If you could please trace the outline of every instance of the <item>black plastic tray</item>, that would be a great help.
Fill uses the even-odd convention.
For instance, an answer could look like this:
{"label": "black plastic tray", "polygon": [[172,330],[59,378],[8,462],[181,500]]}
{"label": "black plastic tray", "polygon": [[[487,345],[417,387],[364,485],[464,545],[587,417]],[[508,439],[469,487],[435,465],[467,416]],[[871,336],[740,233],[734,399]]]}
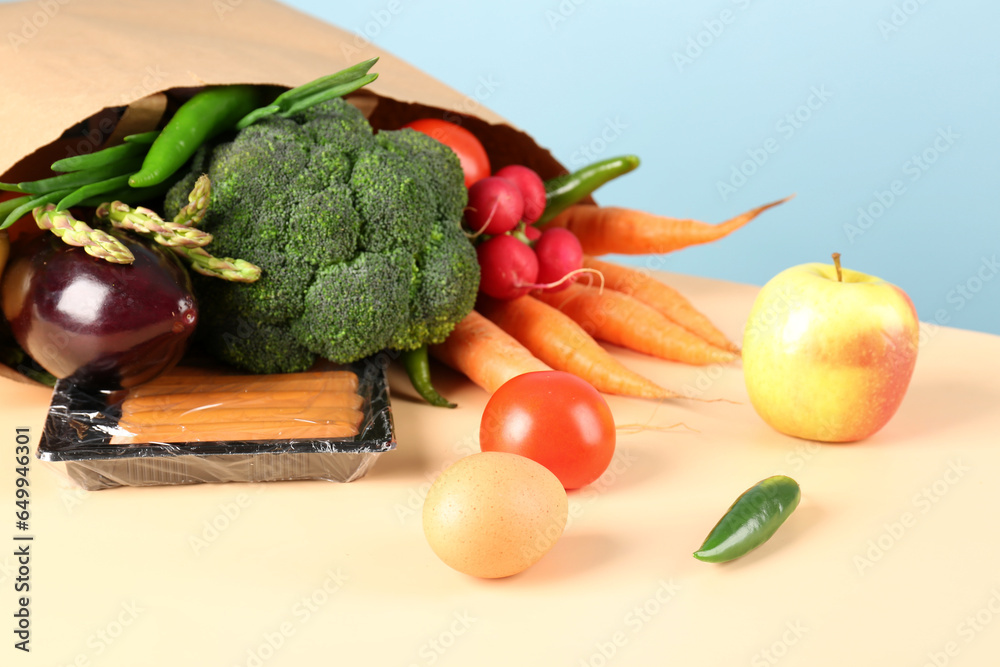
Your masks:
{"label": "black plastic tray", "polygon": [[69,477],[85,489],[95,490],[121,486],[141,486],[240,481],[249,482],[312,479],[346,482],[361,478],[380,455],[396,446],[384,356],[375,356],[342,367],[354,371],[359,379],[358,392],[363,398],[363,418],[358,434],[352,438],[213,441],[182,443],[146,443],[131,445],[111,445],[110,441],[118,428],[122,405],[115,400],[122,392],[87,391],[66,380],[57,382],[37,453],[38,459],[64,465]]}

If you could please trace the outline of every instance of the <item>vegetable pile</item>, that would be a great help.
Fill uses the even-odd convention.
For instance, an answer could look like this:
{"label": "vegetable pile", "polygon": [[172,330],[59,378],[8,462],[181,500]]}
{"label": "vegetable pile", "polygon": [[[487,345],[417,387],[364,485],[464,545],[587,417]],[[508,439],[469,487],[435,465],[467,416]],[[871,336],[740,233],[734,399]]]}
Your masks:
{"label": "vegetable pile", "polygon": [[[622,366],[599,342],[612,343],[671,361],[694,364],[726,363],[737,359],[740,350],[684,297],[642,271],[599,260],[604,253],[663,253],[725,237],[780,201],[763,206],[716,225],[582,203],[597,187],[638,167],[636,156],[613,157],[545,182],[525,165],[507,164],[493,172],[486,149],[469,130],[440,119],[421,118],[399,129],[375,131],[359,110],[340,98],[373,80],[374,59],[282,93],[247,85],[207,87],[182,104],[162,129],[129,136],[120,145],[54,162],[52,178],[0,185],[22,195],[0,203],[0,229],[30,212],[37,225],[92,256],[126,266],[134,260],[120,234],[144,236],[188,263],[200,316],[195,336],[202,347],[222,361],[250,373],[287,373],[308,369],[319,357],[344,364],[387,349],[400,357],[418,393],[434,405],[452,406],[431,385],[428,352],[490,391],[525,371],[556,369],[573,373],[604,392],[659,400],[679,395]],[[164,217],[136,203],[162,202]],[[92,209],[93,223],[86,223],[76,211]]]}
{"label": "vegetable pile", "polygon": [[[6,228],[30,211],[37,224],[89,255],[116,264],[131,265],[135,259],[124,240],[102,228],[114,228],[147,237],[189,262],[195,290],[204,317],[197,329],[204,347],[226,362],[253,373],[289,372],[309,368],[318,356],[347,363],[387,348],[426,364],[426,343],[440,342],[472,307],[480,278],[474,252],[458,227],[466,201],[463,170],[456,156],[443,145],[412,129],[374,134],[362,114],[339,98],[373,80],[373,59],[266,99],[267,88],[242,85],[207,87],[182,105],[163,129],[126,137],[124,144],[54,162],[56,176],[32,182],[0,184],[0,188],[24,195],[0,203],[0,228]],[[128,203],[162,200],[172,220]],[[213,257],[204,247],[209,244],[252,260]],[[93,208],[94,226],[76,217],[69,207]],[[67,331],[78,335],[90,324],[71,317]],[[38,362],[51,371],[65,364],[59,355]],[[129,308],[142,311],[150,305],[130,298]],[[126,379],[124,369],[110,369],[108,378]],[[83,254],[74,252],[73,267],[83,266]],[[130,313],[105,313],[111,321]]]}

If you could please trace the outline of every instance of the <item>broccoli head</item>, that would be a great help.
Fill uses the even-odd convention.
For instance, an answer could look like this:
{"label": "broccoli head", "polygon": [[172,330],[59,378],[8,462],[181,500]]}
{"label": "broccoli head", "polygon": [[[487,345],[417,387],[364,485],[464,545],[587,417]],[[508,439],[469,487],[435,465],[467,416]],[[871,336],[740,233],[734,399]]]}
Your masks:
{"label": "broccoli head", "polygon": [[202,227],[213,235],[213,254],[240,257],[262,268],[261,279],[248,284],[193,277],[203,316],[199,328],[206,347],[222,360],[252,372],[290,372],[308,368],[318,357],[347,363],[384,349],[409,350],[442,341],[474,305],[480,276],[475,251],[459,226],[467,198],[460,161],[448,147],[411,129],[375,133],[359,110],[338,98],[313,107],[292,118],[269,117],[237,133],[231,140],[201,151],[192,162],[191,171],[168,192],[165,210],[172,217],[186,202],[186,195],[198,174],[207,173],[212,183],[212,201]]}

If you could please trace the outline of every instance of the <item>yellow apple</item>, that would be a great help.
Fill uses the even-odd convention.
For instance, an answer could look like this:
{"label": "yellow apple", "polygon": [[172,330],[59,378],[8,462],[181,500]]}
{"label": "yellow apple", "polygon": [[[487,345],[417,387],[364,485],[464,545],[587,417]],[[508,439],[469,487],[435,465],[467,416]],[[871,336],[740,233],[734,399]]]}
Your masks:
{"label": "yellow apple", "polygon": [[797,437],[828,442],[848,442],[864,439],[881,429],[896,412],[908,388],[917,357],[919,326],[914,306],[905,291],[879,278],[839,267],[839,255],[834,255],[835,265],[812,263],[789,268],[773,278],[762,288],[754,304],[745,329],[742,354],[746,386],[754,408],[765,421],[780,432]]}

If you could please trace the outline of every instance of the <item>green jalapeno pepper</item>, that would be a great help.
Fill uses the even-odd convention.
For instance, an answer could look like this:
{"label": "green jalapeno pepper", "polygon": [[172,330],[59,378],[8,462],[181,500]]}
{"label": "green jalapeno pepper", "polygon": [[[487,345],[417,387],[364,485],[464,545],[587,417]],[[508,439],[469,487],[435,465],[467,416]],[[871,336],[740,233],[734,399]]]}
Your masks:
{"label": "green jalapeno pepper", "polygon": [[589,165],[575,172],[551,179],[545,183],[546,195],[546,203],[544,212],[536,224],[541,225],[550,220],[567,208],[585,198],[602,185],[639,167],[639,158],[634,154],[606,159]]}
{"label": "green jalapeno pepper", "polygon": [[708,562],[726,562],[744,555],[768,540],[798,505],[801,495],[799,485],[791,478],[781,475],[766,478],[743,493],[733,504],[708,535],[701,547],[693,554],[696,559]]}
{"label": "green jalapeno pepper", "polygon": [[456,404],[452,403],[438,393],[431,384],[428,351],[426,345],[416,349],[402,352],[401,359],[411,382],[418,394],[432,405],[439,407],[455,408]]}

